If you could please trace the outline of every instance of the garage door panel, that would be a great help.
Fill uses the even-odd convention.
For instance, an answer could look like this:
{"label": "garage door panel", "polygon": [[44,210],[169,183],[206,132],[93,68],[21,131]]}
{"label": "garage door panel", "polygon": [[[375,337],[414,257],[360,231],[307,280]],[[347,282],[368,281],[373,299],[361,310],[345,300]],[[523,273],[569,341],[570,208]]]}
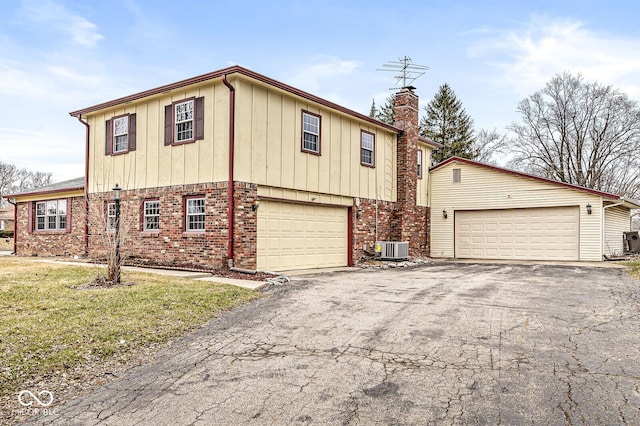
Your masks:
{"label": "garage door panel", "polygon": [[554,260],[579,260],[579,207],[571,207],[524,209],[469,211],[455,211],[455,256],[464,258]]}
{"label": "garage door panel", "polygon": [[263,201],[258,212],[257,267],[262,270],[281,270],[341,266],[345,266],[347,262],[347,208],[311,205],[271,201]]}

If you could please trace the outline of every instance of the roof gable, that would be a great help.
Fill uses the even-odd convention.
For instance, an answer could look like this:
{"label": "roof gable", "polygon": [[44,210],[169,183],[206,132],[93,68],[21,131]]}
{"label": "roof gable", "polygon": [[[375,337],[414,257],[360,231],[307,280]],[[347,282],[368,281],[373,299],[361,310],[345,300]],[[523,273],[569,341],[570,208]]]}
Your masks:
{"label": "roof gable", "polygon": [[387,129],[399,134],[402,130],[390,125],[327,100],[252,71],[237,65],[162,86],[102,103],[75,111],[68,113],[74,117],[81,117],[82,115],[123,104],[128,103],[183,87],[236,74],[242,75],[276,88],[319,104],[326,107],[343,113],[353,117]]}
{"label": "roof gable", "polygon": [[520,177],[537,181],[557,186],[563,187],[596,195],[613,200],[619,200],[623,199],[619,195],[604,192],[567,183],[541,177],[513,170],[467,159],[459,157],[452,157],[430,168],[430,172],[434,172],[452,163],[461,163],[470,165]]}

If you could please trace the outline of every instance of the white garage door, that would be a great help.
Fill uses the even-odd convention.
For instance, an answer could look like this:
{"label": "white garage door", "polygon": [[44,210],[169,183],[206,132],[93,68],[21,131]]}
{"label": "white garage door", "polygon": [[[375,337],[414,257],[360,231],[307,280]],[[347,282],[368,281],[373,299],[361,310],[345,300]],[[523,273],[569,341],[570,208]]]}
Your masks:
{"label": "white garage door", "polygon": [[540,260],[579,260],[579,207],[570,207],[494,210],[470,211],[455,211],[455,257],[462,258]]}
{"label": "white garage door", "polygon": [[333,207],[270,201],[263,201],[258,209],[257,246],[257,269],[262,270],[281,271],[286,270],[342,266],[347,266],[347,238],[348,230],[347,223],[348,209],[344,207]]}

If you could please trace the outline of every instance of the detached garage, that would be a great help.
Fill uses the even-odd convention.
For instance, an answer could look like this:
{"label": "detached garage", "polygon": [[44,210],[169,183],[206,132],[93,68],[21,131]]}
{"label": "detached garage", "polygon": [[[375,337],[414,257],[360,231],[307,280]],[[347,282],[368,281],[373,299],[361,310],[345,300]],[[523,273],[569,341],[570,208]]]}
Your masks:
{"label": "detached garage", "polygon": [[614,256],[624,252],[623,232],[630,230],[630,209],[640,208],[637,202],[623,199],[615,195],[575,186],[485,164],[455,157],[431,168],[431,253],[433,257],[449,257],[473,259],[491,259],[585,261],[600,261],[605,256]]}

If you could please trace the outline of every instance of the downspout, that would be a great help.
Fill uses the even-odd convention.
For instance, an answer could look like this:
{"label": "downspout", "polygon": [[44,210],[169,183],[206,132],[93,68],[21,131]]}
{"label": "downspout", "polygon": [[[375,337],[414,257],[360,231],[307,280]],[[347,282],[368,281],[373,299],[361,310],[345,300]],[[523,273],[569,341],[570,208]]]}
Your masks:
{"label": "downspout", "polygon": [[606,209],[609,208],[618,206],[624,203],[625,202],[624,197],[620,197],[620,202],[615,204],[613,204],[606,206],[603,205],[602,217],[601,221],[602,225],[601,235],[602,233],[602,257],[607,260],[609,260],[605,253],[605,248],[606,242],[605,238],[606,236],[606,232],[605,228],[606,222],[605,215],[606,217]]}
{"label": "downspout", "polygon": [[89,249],[89,241],[88,237],[89,227],[89,200],[88,196],[89,184],[89,155],[90,143],[89,145],[90,137],[90,126],[87,121],[82,120],[81,114],[76,116],[76,117],[80,123],[82,123],[86,128],[86,138],[85,161],[85,169],[84,192],[85,213],[84,228],[84,255],[88,257]]}
{"label": "downspout", "polygon": [[230,91],[229,110],[229,170],[228,193],[228,242],[227,259],[229,268],[234,267],[234,252],[233,248],[234,240],[234,151],[235,135],[234,131],[235,123],[235,88],[228,82],[226,73],[224,74],[221,79]]}
{"label": "downspout", "polygon": [[12,202],[11,199],[7,199],[8,202],[14,206],[14,234],[13,251],[12,255],[17,255],[17,234],[18,229],[17,212],[17,202]]}

